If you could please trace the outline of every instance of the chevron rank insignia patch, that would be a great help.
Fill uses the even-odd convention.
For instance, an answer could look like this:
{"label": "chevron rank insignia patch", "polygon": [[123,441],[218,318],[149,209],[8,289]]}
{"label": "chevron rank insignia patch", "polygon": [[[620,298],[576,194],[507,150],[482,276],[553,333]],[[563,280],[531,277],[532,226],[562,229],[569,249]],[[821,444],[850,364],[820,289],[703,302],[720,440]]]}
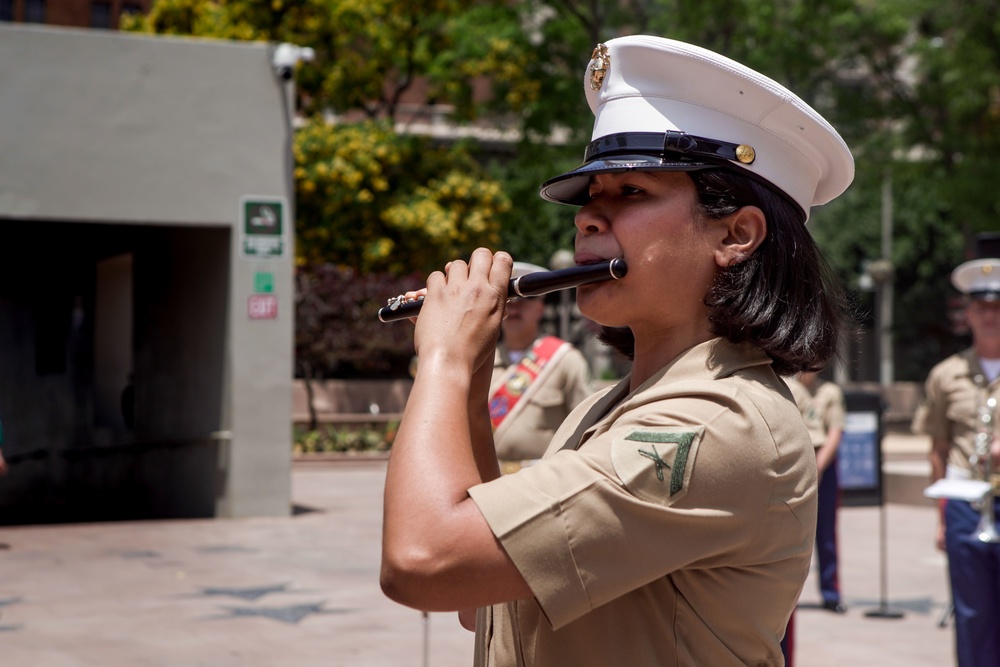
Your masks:
{"label": "chevron rank insignia patch", "polygon": [[615,439],[612,444],[612,463],[620,479],[632,494],[643,500],[660,504],[670,505],[686,495],[694,462],[704,431],[704,426],[660,427],[637,429]]}

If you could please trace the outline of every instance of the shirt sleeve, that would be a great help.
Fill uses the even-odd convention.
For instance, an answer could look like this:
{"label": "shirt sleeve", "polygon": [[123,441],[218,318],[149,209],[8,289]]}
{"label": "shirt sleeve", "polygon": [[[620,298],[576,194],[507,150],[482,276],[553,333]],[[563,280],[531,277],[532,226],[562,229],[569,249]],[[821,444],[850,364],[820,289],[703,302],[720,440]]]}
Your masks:
{"label": "shirt sleeve", "polygon": [[950,439],[950,427],[947,415],[947,401],[943,391],[941,366],[933,368],[925,383],[925,395],[923,401],[916,411],[911,428],[916,433],[922,433],[930,436],[934,439]]}
{"label": "shirt sleeve", "polygon": [[827,431],[838,429],[842,430],[845,425],[845,421],[846,405],[843,391],[839,386],[833,383],[827,383],[828,399],[826,408],[825,425]]}

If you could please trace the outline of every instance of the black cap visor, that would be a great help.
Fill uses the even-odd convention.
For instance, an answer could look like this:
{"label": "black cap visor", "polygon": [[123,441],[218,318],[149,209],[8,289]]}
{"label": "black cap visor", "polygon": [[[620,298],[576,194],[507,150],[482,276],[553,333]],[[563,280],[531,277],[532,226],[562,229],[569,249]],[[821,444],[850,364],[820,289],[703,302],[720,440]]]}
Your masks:
{"label": "black cap visor", "polygon": [[542,198],[553,202],[581,206],[586,203],[589,197],[590,177],[595,174],[635,171],[694,171],[710,168],[716,168],[720,165],[680,159],[665,159],[659,156],[639,155],[619,155],[590,161],[571,171],[555,177],[542,184],[540,194]]}
{"label": "black cap visor", "polygon": [[[637,171],[693,171],[710,168],[733,167],[740,149],[749,148],[734,143],[699,137],[676,131],[667,131],[660,133],[640,132],[611,134],[592,141],[587,147],[583,166],[544,182],[540,190],[541,197],[552,202],[579,205],[586,204],[590,177],[598,173]],[[753,161],[751,148],[747,162]]]}

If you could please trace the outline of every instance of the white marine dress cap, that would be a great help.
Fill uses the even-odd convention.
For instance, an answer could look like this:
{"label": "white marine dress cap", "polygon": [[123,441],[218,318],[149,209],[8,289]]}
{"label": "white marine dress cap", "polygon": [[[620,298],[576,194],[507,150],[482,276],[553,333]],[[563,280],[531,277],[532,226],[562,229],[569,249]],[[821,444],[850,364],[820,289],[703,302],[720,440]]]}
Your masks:
{"label": "white marine dress cap", "polygon": [[808,220],[810,208],[830,201],[845,191],[854,178],[854,161],[850,150],[835,129],[821,116],[787,88],[740,63],[700,47],[670,39],[643,35],[615,38],[595,47],[584,77],[584,88],[596,121],[582,166],[543,183],[540,194],[546,200],[575,205],[587,202],[590,174],[635,170],[690,171],[720,167],[750,175],[793,202]]}
{"label": "white marine dress cap", "polygon": [[1000,299],[1000,259],[991,258],[966,261],[954,269],[951,276],[952,283],[956,289],[973,299],[994,301]]}
{"label": "white marine dress cap", "polygon": [[545,271],[548,270],[538,265],[525,262],[515,261],[512,268],[511,278],[517,278],[532,273]]}

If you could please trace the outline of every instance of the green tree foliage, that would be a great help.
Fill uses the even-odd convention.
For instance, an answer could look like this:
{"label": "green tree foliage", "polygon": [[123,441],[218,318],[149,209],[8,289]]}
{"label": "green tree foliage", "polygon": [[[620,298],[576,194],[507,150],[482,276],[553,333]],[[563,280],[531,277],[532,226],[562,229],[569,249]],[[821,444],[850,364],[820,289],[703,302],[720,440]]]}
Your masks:
{"label": "green tree foliage", "polygon": [[966,0],[952,3],[917,2],[915,33],[910,51],[914,63],[909,86],[902,92],[906,108],[904,134],[907,145],[919,150],[921,161],[931,167],[927,175],[939,177],[927,183],[934,188],[956,224],[967,236],[977,231],[997,228],[1000,202],[996,186],[997,174],[994,157],[1000,147],[1000,7],[990,2]]}
{"label": "green tree foliage", "polygon": [[932,363],[968,342],[955,334],[954,293],[948,279],[951,269],[967,258],[974,233],[1000,227],[996,222],[1000,199],[995,183],[1000,174],[990,158],[1000,147],[1000,10],[992,3],[971,0],[952,3],[905,0],[751,0],[737,1],[674,2],[668,25],[651,24],[655,33],[688,40],[727,54],[789,86],[827,117],[841,131],[856,157],[856,181],[843,198],[815,210],[808,225],[846,287],[854,293],[859,327],[874,333],[874,294],[858,288],[864,264],[882,257],[883,186],[890,185],[892,201],[895,379],[921,381]]}
{"label": "green tree foliage", "polygon": [[[427,121],[418,110],[402,109],[409,93],[419,85],[427,102],[448,101],[457,109],[456,118],[473,119],[477,114],[469,81],[488,72],[501,82],[517,64],[503,39],[495,34],[484,40],[475,58],[453,58],[454,32],[461,32],[470,3],[449,1],[321,0],[254,2],[250,0],[158,0],[147,16],[135,18],[124,28],[144,32],[239,40],[285,41],[314,48],[317,58],[298,67],[297,82],[299,112],[307,118],[294,139],[297,251],[297,373],[304,377],[400,374],[413,352],[408,327],[380,324],[373,315],[387,297],[415,287],[411,275],[424,275],[481,245],[497,249],[502,216],[511,208],[509,197],[462,143],[445,143],[398,130],[397,123]],[[502,87],[508,102],[537,97],[537,84],[516,77]]]}
{"label": "green tree foliage", "polygon": [[856,182],[844,197],[814,211],[809,226],[845,286],[854,293],[859,327],[874,332],[874,295],[857,287],[866,263],[881,257],[882,193],[885,183],[891,184],[893,233],[895,378],[921,381],[932,363],[966,342],[955,334],[953,318],[954,292],[947,279],[953,266],[968,258],[966,251],[975,232],[996,228],[1000,193],[994,185],[1000,175],[993,163],[1000,129],[1000,12],[994,3],[970,0],[944,4],[927,0],[637,0],[585,8],[576,3],[553,2],[561,18],[552,22],[598,41],[626,32],[643,32],[686,40],[731,56],[789,86],[827,117],[842,133],[857,158]]}
{"label": "green tree foliage", "polygon": [[[997,227],[1000,199],[993,157],[1000,145],[1000,8],[984,0],[631,0],[583,3],[566,0],[270,0],[158,0],[147,18],[136,19],[132,29],[219,38],[287,41],[316,49],[318,59],[299,68],[300,111],[309,119],[295,141],[300,264],[333,261],[358,270],[404,275],[424,273],[480,244],[510,250],[516,258],[545,265],[554,250],[573,243],[573,208],[543,203],[536,194],[540,182],[580,162],[593,117],[584,109],[581,80],[593,45],[622,34],[649,33],[685,40],[729,55],[789,86],[832,121],[851,146],[857,161],[856,180],[846,196],[813,212],[810,227],[844,284],[855,293],[860,325],[872,329],[872,295],[857,288],[864,264],[881,256],[882,187],[891,181],[893,200],[897,379],[920,380],[931,363],[960,344],[949,319],[949,271],[964,259],[974,233]],[[450,110],[448,122],[495,130],[475,143],[447,147],[407,135],[411,123],[428,121],[413,99]]]}
{"label": "green tree foliage", "polygon": [[[469,92],[456,84],[488,69],[503,77],[503,66],[490,64],[497,58],[469,59],[465,67],[448,67],[452,32],[469,2],[405,2],[382,0],[320,0],[256,2],[249,0],[158,0],[146,17],[135,17],[125,27],[131,30],[241,40],[287,41],[316,49],[317,59],[300,67],[298,84],[303,112],[324,111],[312,115],[295,137],[296,228],[299,265],[332,262],[366,272],[385,271],[397,276],[416,271],[429,272],[481,245],[498,248],[500,216],[511,207],[506,194],[461,144],[445,146],[393,128],[402,99],[419,81],[426,83],[429,97],[454,87],[456,98],[469,108]],[[348,113],[349,119],[334,124],[325,121],[328,113]],[[500,38],[487,42],[487,52],[504,50]]]}
{"label": "green tree foliage", "polygon": [[863,259],[875,259],[879,254],[882,186],[891,183],[895,304],[893,312],[896,379],[921,381],[931,364],[968,343],[955,325],[955,292],[949,281],[950,270],[970,257],[975,233],[999,228],[1000,193],[994,184],[1000,176],[1000,171],[991,158],[1000,146],[1000,11],[993,3],[969,1],[950,3],[902,0],[863,4],[861,18],[880,28],[858,32],[857,62],[860,70],[873,84],[872,93],[839,101],[855,133],[852,144],[858,163],[858,175],[848,197],[830,207],[813,230],[847,280],[856,277]]}

